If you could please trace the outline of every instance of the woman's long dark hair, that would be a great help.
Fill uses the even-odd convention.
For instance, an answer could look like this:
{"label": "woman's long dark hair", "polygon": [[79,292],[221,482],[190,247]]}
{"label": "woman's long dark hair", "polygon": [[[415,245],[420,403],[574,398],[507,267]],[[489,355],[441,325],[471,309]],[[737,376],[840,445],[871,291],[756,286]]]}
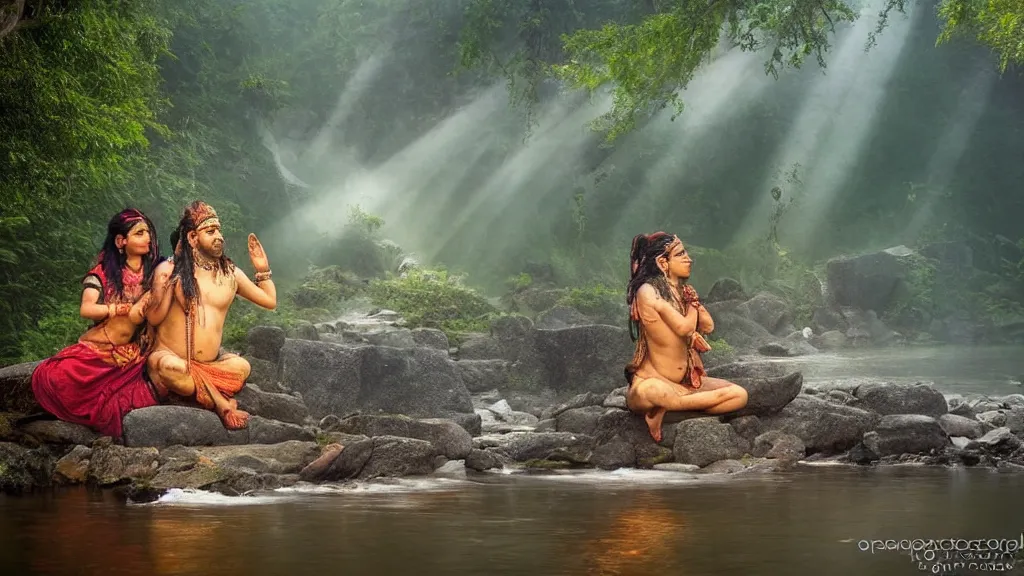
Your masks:
{"label": "woman's long dark hair", "polygon": [[143,274],[143,292],[150,289],[154,270],[160,261],[159,248],[156,229],[152,222],[144,213],[134,208],[127,208],[112,217],[108,223],[107,234],[101,250],[97,257],[97,263],[102,265],[108,289],[119,297],[123,296],[124,287],[122,271],[127,261],[127,254],[118,249],[115,238],[120,235],[127,239],[131,229],[142,221],[147,225],[150,233],[150,241],[149,252],[142,256]]}
{"label": "woman's long dark hair", "polygon": [[639,321],[633,317],[633,309],[637,291],[646,283],[651,284],[663,298],[670,302],[676,301],[664,274],[657,265],[657,258],[666,255],[666,248],[676,240],[676,236],[663,232],[656,232],[649,235],[639,234],[633,238],[630,256],[630,265],[631,275],[626,291],[626,300],[630,315],[630,330],[631,340],[636,341],[639,337]]}

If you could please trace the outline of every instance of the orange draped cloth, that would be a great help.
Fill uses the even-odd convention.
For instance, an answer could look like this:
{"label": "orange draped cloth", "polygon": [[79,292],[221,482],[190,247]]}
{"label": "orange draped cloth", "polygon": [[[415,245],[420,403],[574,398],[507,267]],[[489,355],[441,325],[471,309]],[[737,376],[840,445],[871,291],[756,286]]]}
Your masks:
{"label": "orange draped cloth", "polygon": [[188,363],[189,372],[194,381],[196,393],[196,401],[204,407],[211,410],[215,409],[215,404],[206,390],[206,386],[214,388],[226,398],[230,398],[239,392],[245,385],[245,375],[220,368],[214,363],[207,363],[193,360]]}

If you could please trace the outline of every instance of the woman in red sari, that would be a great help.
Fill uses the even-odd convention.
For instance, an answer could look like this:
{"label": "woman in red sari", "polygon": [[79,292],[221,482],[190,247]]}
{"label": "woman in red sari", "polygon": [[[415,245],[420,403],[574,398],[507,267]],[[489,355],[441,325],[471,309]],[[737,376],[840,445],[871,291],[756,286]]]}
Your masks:
{"label": "woman in red sari", "polygon": [[81,316],[94,321],[93,326],[82,335],[77,342],[42,362],[32,374],[32,387],[36,399],[45,410],[62,420],[87,426],[101,434],[120,439],[122,432],[122,417],[131,410],[159,404],[159,397],[144,375],[146,346],[145,309],[154,296],[149,292],[153,273],[160,259],[154,226],[142,212],[129,208],[115,215],[109,222],[106,240],[94,266],[82,279],[83,289],[80,311]]}

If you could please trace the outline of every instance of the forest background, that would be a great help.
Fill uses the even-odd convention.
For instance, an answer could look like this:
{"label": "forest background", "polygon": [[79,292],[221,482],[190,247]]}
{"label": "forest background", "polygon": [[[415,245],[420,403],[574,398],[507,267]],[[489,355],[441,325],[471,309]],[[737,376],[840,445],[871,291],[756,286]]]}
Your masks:
{"label": "forest background", "polygon": [[[1024,284],[1021,130],[1024,114],[1019,66],[1024,58],[1024,4],[1007,0],[860,3],[840,0],[451,0],[444,2],[400,0],[0,0],[0,365],[40,358],[75,340],[86,325],[77,313],[81,277],[96,254],[110,216],[129,204],[155,219],[163,253],[185,203],[201,198],[219,210],[234,260],[248,268],[244,238],[252,230],[264,240],[282,294],[282,308],[268,315],[240,303],[232,312],[230,343],[255,323],[293,324],[337,313],[338,303],[357,295],[453,334],[480,327],[533,286],[550,286],[580,309],[621,305],[631,235],[663,228],[682,235],[697,256],[700,291],[720,276],[735,276],[747,287],[771,286],[799,302],[819,277],[823,260],[839,254],[943,240],[968,242],[987,277],[959,295],[993,316],[1019,313]],[[861,150],[813,213],[801,213],[801,199],[822,188],[803,179],[801,163],[777,152],[799,109],[797,97],[845,70],[828,68],[838,37],[866,18],[872,33],[856,42],[883,46],[899,19],[903,43]],[[719,77],[783,86],[741,106],[725,98],[698,144],[677,150],[693,100],[683,88],[717,65]],[[967,130],[947,132],[964,114],[964,88],[948,78],[985,78],[986,92]],[[949,140],[961,146],[949,174],[935,182],[934,145]],[[834,94],[829,122],[856,114],[856,104]],[[411,252],[419,262],[419,272],[398,274]],[[731,70],[735,54],[750,55]]]}

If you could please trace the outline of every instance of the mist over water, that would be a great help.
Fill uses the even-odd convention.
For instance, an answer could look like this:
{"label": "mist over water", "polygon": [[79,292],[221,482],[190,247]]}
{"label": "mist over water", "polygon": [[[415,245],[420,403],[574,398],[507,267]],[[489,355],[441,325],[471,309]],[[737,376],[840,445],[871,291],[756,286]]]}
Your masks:
{"label": "mist over water", "polygon": [[[284,120],[263,133],[283,178],[301,191],[296,207],[268,235],[302,251],[345,228],[352,205],[385,219],[383,234],[425,262],[498,275],[518,272],[531,254],[545,254],[558,234],[582,225],[573,219],[574,210],[586,213],[586,242],[626,247],[634,234],[661,229],[677,232],[696,245],[723,248],[765,236],[774,201],[768,191],[780,185],[784,202],[796,198],[780,227],[780,240],[790,248],[822,259],[842,250],[876,249],[908,241],[938,221],[935,203],[955,181],[1000,78],[987,59],[963,65],[964,58],[934,47],[935,18],[927,9],[909,4],[906,15],[895,13],[874,47],[864,50],[882,3],[865,7],[858,21],[838,30],[823,72],[811,58],[801,70],[784,69],[777,80],[763,72],[767,54],[725,51],[706,66],[682,94],[686,109],[672,122],[670,109],[607,149],[588,125],[611,106],[609,97],[562,93],[537,104],[535,125],[524,135],[521,110],[510,107],[505,81],[462,96],[463,104],[382,161],[368,161],[361,142],[346,132],[346,120],[358,113],[360,100],[374,99],[387,85],[387,62],[395,53],[382,52],[364,61],[339,95],[333,114],[312,136],[296,137]],[[888,202],[901,207],[899,227],[878,220],[872,229],[856,230],[843,211],[847,198],[878,187],[893,189]],[[797,167],[802,186],[787,185],[781,175]],[[699,214],[692,209],[697,198],[712,209]],[[909,119],[901,126],[891,126],[893,115]],[[925,125],[928,131],[890,132]],[[917,64],[925,58],[943,61],[929,66]]]}

